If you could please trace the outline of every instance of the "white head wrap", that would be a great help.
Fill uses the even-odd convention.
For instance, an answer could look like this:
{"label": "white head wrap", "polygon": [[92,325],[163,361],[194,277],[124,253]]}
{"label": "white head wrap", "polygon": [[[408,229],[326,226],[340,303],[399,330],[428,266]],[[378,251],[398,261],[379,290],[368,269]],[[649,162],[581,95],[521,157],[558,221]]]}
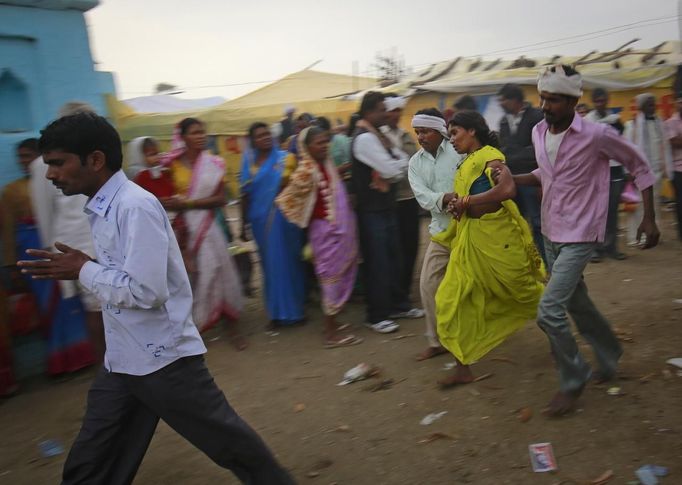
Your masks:
{"label": "white head wrap", "polygon": [[439,132],[443,137],[448,138],[449,136],[447,129],[445,120],[437,116],[426,115],[424,114],[418,114],[413,117],[411,126],[414,128],[429,128]]}
{"label": "white head wrap", "polygon": [[385,97],[384,102],[387,111],[392,111],[396,109],[404,109],[407,103],[407,101],[405,98],[398,96],[394,97]]}
{"label": "white head wrap", "polygon": [[643,93],[636,96],[635,99],[638,109],[640,110],[643,108],[647,101],[651,99],[655,100],[655,96],[651,93]]}
{"label": "white head wrap", "polygon": [[131,180],[134,179],[139,172],[147,168],[143,151],[143,147],[145,140],[150,137],[138,137],[129,142],[127,146],[127,162],[125,172]]}
{"label": "white head wrap", "polygon": [[[579,98],[583,95],[582,88],[582,79],[581,75],[577,73],[568,77],[560,64],[552,67],[548,67],[539,73],[537,86],[539,91],[543,91],[555,94],[561,94]],[[553,73],[551,69],[555,69]]]}

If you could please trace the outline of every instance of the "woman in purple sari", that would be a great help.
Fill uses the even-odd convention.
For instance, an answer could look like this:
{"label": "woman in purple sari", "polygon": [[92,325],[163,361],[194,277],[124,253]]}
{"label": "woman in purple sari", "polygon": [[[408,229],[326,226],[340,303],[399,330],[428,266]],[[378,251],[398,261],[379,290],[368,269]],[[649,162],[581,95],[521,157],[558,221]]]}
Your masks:
{"label": "woman in purple sari", "polygon": [[318,127],[311,127],[301,132],[298,137],[300,161],[287,186],[275,200],[284,215],[290,222],[302,228],[308,228],[308,236],[313,255],[313,264],[322,292],[322,306],[325,316],[325,347],[330,348],[358,344],[362,339],[341,332],[348,326],[338,324],[336,317],[351,296],[357,272],[358,250],[356,223],[343,182],[329,154],[329,133]]}

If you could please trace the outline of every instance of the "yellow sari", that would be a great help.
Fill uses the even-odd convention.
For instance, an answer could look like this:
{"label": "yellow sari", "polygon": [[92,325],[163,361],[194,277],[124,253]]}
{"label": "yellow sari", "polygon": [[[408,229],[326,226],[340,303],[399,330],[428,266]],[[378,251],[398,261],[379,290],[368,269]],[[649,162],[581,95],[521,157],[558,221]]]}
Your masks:
{"label": "yellow sari", "polygon": [[[461,362],[466,365],[477,361],[513,333],[523,327],[527,320],[535,318],[538,304],[544,288],[545,272],[542,261],[535,247],[529,227],[513,201],[506,200],[498,211],[486,214],[477,219],[463,215],[460,221],[453,220],[446,231],[434,237],[434,241],[451,248],[450,260],[444,278],[436,294],[437,329],[440,342]],[[461,196],[469,194],[473,182],[485,172],[492,185],[491,170],[486,168],[487,163],[494,160],[504,161],[504,155],[494,147],[486,146],[466,157],[456,173],[454,191]]]}

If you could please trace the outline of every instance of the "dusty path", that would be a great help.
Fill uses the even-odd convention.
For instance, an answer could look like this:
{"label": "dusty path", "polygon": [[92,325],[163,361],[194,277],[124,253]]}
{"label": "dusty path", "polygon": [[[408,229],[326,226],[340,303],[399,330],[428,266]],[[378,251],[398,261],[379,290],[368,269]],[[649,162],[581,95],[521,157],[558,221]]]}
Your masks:
{"label": "dusty path", "polygon": [[[450,356],[444,356],[418,364],[412,357],[424,347],[422,320],[404,322],[400,332],[391,336],[376,335],[358,326],[354,331],[365,338],[364,344],[344,349],[324,350],[321,345],[321,315],[315,304],[311,304],[308,325],[283,331],[275,337],[263,333],[265,319],[259,299],[251,299],[242,323],[250,338],[251,347],[241,354],[233,350],[219,330],[208,336],[208,365],[234,407],[259,431],[301,483],[333,484],[531,484],[586,483],[610,468],[618,485],[634,479],[634,470],[647,462],[670,467],[671,475],[661,483],[682,483],[682,378],[664,371],[666,358],[682,357],[682,305],[672,301],[682,297],[682,245],[672,239],[671,214],[663,214],[663,230],[668,242],[652,252],[628,250],[629,260],[589,265],[586,277],[592,296],[622,336],[626,352],[621,365],[623,397],[609,396],[606,387],[589,386],[577,414],[561,420],[546,420],[539,412],[556,388],[557,381],[546,339],[532,322],[473,368],[478,375],[493,373],[490,379],[445,393],[434,386]],[[52,437],[69,446],[79,427],[92,370],[62,382],[29,382],[17,396],[0,404],[0,484],[57,484],[65,455],[42,459],[36,443]],[[193,484],[238,483],[162,423],[137,476],[136,484]],[[391,389],[372,392],[364,388],[375,380],[337,388],[344,371],[362,361],[382,367],[382,378],[397,382]],[[528,443],[551,441],[561,470],[554,475],[532,473],[528,457]],[[343,316],[344,322],[362,322],[362,304],[353,303]],[[443,411],[448,413],[429,427],[418,424],[426,414]],[[532,419],[522,424],[514,411],[526,407],[532,409]],[[421,444],[436,432],[447,437]]]}

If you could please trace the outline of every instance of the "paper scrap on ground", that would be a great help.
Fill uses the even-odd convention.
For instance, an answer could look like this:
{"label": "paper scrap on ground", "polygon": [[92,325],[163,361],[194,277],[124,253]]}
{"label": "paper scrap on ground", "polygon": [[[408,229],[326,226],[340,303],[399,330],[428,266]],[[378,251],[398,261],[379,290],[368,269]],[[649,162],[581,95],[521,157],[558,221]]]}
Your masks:
{"label": "paper scrap on ground", "polygon": [[421,425],[430,425],[447,414],[447,411],[441,411],[443,412],[433,413],[429,414],[423,418],[420,422]]}

